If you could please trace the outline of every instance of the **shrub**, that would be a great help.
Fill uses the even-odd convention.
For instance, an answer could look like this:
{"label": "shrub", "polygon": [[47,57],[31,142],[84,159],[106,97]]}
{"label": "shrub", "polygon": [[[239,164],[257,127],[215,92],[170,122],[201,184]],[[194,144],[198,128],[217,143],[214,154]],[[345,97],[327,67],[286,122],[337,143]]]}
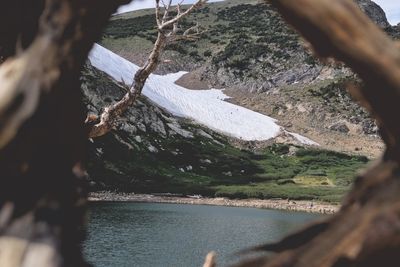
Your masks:
{"label": "shrub", "polygon": [[192,51],[188,54],[193,57],[198,57],[199,56],[197,51]]}
{"label": "shrub", "polygon": [[211,57],[212,55],[212,54],[211,50],[206,50],[203,55],[206,57]]}
{"label": "shrub", "polygon": [[188,54],[188,52],[181,44],[177,43],[172,43],[167,45],[166,50],[171,50],[176,51],[184,55]]}

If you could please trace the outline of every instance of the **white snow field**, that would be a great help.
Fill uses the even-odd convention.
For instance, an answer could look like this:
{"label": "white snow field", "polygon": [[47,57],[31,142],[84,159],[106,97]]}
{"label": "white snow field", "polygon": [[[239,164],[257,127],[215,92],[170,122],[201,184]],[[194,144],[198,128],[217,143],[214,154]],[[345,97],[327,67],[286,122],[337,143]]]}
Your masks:
{"label": "white snow field", "polygon": [[[291,135],[301,143],[309,145],[316,145],[318,144],[303,136],[285,131],[282,127],[276,124],[276,120],[272,118],[239,106],[223,101],[228,98],[222,91],[217,89],[203,90],[190,90],[175,84],[174,82],[187,72],[179,72],[174,74],[162,75],[164,76],[152,74],[147,81],[142,93],[148,98],[156,104],[177,116],[191,119],[198,123],[216,131],[236,138],[248,141],[255,140],[268,140],[284,133]],[[89,56],[89,60],[93,66],[109,75],[116,80],[131,85],[134,73],[139,69],[139,67],[98,44],[95,44]]]}

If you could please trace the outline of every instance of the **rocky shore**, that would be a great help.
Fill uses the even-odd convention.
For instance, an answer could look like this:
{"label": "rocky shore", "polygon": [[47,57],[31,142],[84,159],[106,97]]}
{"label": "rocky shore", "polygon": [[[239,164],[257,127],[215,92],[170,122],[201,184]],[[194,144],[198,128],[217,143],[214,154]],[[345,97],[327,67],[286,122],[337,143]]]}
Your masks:
{"label": "rocky shore", "polygon": [[251,199],[235,200],[224,198],[208,198],[197,196],[189,196],[183,197],[163,195],[137,194],[131,193],[98,192],[93,192],[89,194],[89,201],[96,202],[104,201],[111,202],[130,202],[153,203],[189,204],[198,205],[212,205],[221,206],[244,207],[272,209],[294,211],[328,214],[333,214],[339,210],[340,206],[327,203],[323,203],[312,201],[297,201],[278,199],[260,200],[262,199]]}

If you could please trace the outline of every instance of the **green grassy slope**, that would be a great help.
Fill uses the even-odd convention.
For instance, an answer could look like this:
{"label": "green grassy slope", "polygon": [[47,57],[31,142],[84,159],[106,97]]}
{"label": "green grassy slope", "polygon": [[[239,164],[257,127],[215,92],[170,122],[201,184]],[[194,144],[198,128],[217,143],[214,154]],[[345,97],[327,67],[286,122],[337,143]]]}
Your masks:
{"label": "green grassy slope", "polygon": [[[334,202],[338,202],[352,183],[356,170],[365,166],[368,161],[365,157],[349,155],[323,150],[281,145],[275,145],[258,152],[246,151],[234,147],[223,137],[213,132],[212,139],[196,134],[190,139],[178,135],[170,136],[161,136],[156,132],[148,131],[136,133],[143,141],[137,142],[135,137],[120,131],[115,131],[91,143],[89,172],[96,185],[94,189],[105,189],[129,192],[199,194],[210,196],[222,196],[234,198],[270,198],[313,199]],[[246,1],[233,0],[212,4],[196,12],[181,24],[186,28],[198,22],[204,32],[197,42],[182,42],[168,46],[164,58],[172,59],[181,69],[192,70],[204,65],[209,71],[222,68],[231,70],[237,80],[257,80],[271,73],[293,67],[293,61],[311,67],[318,63],[301,46],[301,41],[296,34],[285,25],[276,13],[267,4],[255,5],[260,1]],[[153,9],[149,9],[120,15],[112,18],[100,44],[124,56],[142,54],[151,49],[156,35]],[[330,95],[338,90],[332,90],[330,82],[311,85],[301,92],[291,93],[291,97],[302,94],[330,102],[329,108],[348,106],[346,101]],[[85,82],[88,88],[116,88],[112,81],[99,72],[94,78],[86,73]],[[181,121],[182,128],[194,133],[202,128],[185,121]],[[157,152],[149,152],[149,144],[157,148]],[[141,101],[144,105],[152,106],[144,97]],[[357,113],[351,105],[351,113]]]}
{"label": "green grassy slope", "polygon": [[[129,143],[128,136],[116,138],[111,134],[105,137],[96,139],[92,147],[92,160],[89,168],[89,172],[96,182],[105,184],[107,189],[128,192],[198,194],[209,196],[221,196],[233,198],[271,198],[314,199],[338,203],[352,182],[356,170],[365,166],[368,160],[364,157],[347,155],[323,150],[298,148],[295,153],[289,154],[289,146],[281,145],[272,146],[257,154],[232,147],[221,139],[224,145],[198,137],[194,140],[185,140],[178,138],[161,140],[153,136],[164,149],[156,153],[150,153],[145,146],[139,146],[132,150],[119,142],[120,138]],[[102,154],[99,158],[95,156],[95,149],[102,147]]]}
{"label": "green grassy slope", "polygon": [[[226,138],[187,121],[179,120],[180,128],[193,133],[193,137],[189,138],[179,135],[161,134],[151,128],[149,124],[145,124],[143,130],[139,130],[134,134],[121,130],[115,130],[103,137],[94,139],[90,144],[89,163],[88,170],[97,190],[114,190],[126,192],[161,193],[201,194],[208,196],[222,196],[234,198],[270,198],[315,199],[334,202],[338,202],[351,184],[356,170],[365,166],[368,161],[365,157],[348,155],[324,150],[284,145],[273,145],[261,151],[255,152],[233,147]],[[104,104],[123,95],[122,89],[103,73],[92,69],[84,72],[83,85],[88,106],[92,109],[95,99],[104,99]],[[132,126],[144,123],[141,119],[144,111],[150,112],[151,103],[143,97],[138,104],[128,112],[128,116],[140,116],[132,119]],[[164,121],[171,115],[163,111],[157,115]],[[97,102],[96,109],[101,108]],[[150,117],[155,116],[151,112]]]}
{"label": "green grassy slope", "polygon": [[[280,62],[281,68],[290,68],[292,58],[310,64],[315,64],[313,58],[301,47],[298,36],[281,20],[279,15],[267,4],[261,4],[257,1],[226,1],[217,3],[211,3],[184,19],[180,25],[184,30],[198,23],[203,33],[198,41],[192,42],[191,41],[174,43],[167,47],[165,57],[178,54],[181,62],[175,64],[186,62],[183,66],[188,71],[205,64],[214,69],[225,68],[231,68],[239,80],[256,77],[260,74],[254,71],[256,65],[262,75],[266,70],[274,72],[276,66],[275,62]],[[156,36],[154,11],[150,9],[128,13],[113,18],[105,32],[101,44],[120,54],[130,54],[140,53],[151,48]],[[172,60],[178,60],[174,56]]]}

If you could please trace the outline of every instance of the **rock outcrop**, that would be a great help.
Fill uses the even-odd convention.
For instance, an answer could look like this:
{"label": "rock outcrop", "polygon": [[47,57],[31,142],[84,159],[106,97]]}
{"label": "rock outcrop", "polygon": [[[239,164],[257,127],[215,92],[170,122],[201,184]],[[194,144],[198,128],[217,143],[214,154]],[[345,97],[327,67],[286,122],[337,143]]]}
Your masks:
{"label": "rock outcrop", "polygon": [[378,26],[385,29],[391,27],[391,26],[387,19],[386,15],[384,11],[379,5],[374,2],[370,0],[357,0],[358,4],[363,12],[369,16]]}
{"label": "rock outcrop", "polygon": [[[151,192],[176,192],[186,194],[195,193],[209,193],[193,187],[198,182],[193,182],[189,179],[200,181],[211,175],[215,177],[223,176],[225,172],[237,176],[243,176],[242,170],[246,169],[246,175],[257,169],[242,159],[240,150],[233,147],[228,139],[210,130],[175,116],[151,103],[147,98],[141,97],[126,113],[118,122],[114,130],[104,136],[90,140],[89,145],[90,150],[88,170],[92,190],[107,190]],[[108,76],[92,67],[88,64],[83,72],[82,79],[82,90],[89,113],[97,115],[101,113],[102,108],[119,99],[124,95],[126,89]],[[240,165],[233,162],[242,162]]]}

